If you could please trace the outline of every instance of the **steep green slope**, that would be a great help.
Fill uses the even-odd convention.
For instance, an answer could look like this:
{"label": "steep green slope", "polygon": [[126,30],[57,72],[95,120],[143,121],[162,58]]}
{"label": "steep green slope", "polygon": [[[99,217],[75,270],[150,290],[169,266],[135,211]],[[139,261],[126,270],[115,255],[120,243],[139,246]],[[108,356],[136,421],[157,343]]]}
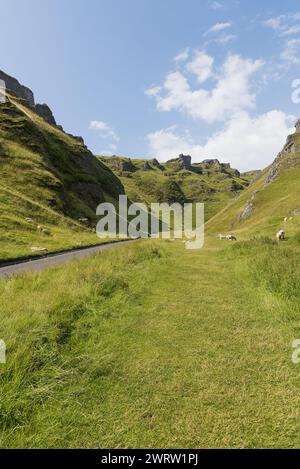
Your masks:
{"label": "steep green slope", "polygon": [[144,202],[148,204],[152,202],[205,202],[206,214],[206,219],[210,218],[222,208],[231,198],[235,197],[248,186],[252,178],[248,175],[244,177],[236,170],[231,168],[229,164],[221,163],[217,160],[206,160],[198,164],[191,164],[190,156],[180,155],[179,157],[161,165],[157,160],[133,159],[115,156],[111,157],[99,157],[98,159],[112,169],[121,180],[130,199],[137,202]]}
{"label": "steep green slope", "polygon": [[[98,204],[103,201],[117,202],[119,194],[124,194],[124,189],[120,181],[109,168],[96,159],[84,144],[82,139],[68,135],[55,125],[50,124],[36,113],[32,108],[21,103],[17,97],[8,95],[6,103],[0,103],[0,207],[1,211],[0,222],[1,233],[0,250],[0,260],[31,255],[31,247],[45,247],[49,251],[100,242],[91,228],[95,225],[95,211]],[[36,228],[42,224],[47,231],[43,233]]]}
{"label": "steep green slope", "polygon": [[209,221],[207,229],[212,232],[222,232],[233,231],[241,237],[245,237],[257,235],[265,235],[274,237],[278,229],[284,229],[288,236],[294,236],[300,229],[300,133],[296,132],[295,134],[289,136],[283,149],[279,154],[271,166],[265,169],[254,183],[245,191],[241,194],[239,198],[224,209]]}

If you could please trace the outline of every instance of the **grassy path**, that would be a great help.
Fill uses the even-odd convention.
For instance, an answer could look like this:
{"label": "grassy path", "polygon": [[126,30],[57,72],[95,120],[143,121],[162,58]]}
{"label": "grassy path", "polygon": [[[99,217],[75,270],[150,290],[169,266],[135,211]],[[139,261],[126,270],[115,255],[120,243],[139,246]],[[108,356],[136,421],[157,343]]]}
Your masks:
{"label": "grassy path", "polygon": [[[107,253],[105,259],[113,265],[123,262],[128,285],[102,297],[102,301],[90,303],[80,290],[76,271],[69,279],[71,289],[77,281],[77,293],[72,297],[86,306],[86,310],[73,327],[72,333],[62,349],[63,372],[57,383],[56,370],[46,380],[44,386],[51,386],[52,377],[54,390],[34,408],[23,425],[12,426],[2,433],[2,446],[75,447],[299,447],[300,379],[300,368],[291,363],[291,342],[295,337],[294,323],[286,319],[286,305],[272,295],[254,285],[249,279],[243,259],[238,261],[231,255],[224,254],[212,246],[200,251],[186,251],[180,243],[165,243],[161,250],[162,257],[155,256],[130,262],[131,256],[136,260],[136,247],[118,249],[126,254],[127,263],[120,254]],[[86,260],[81,263],[80,275],[91,275],[100,259],[95,256],[92,267]],[[31,392],[37,392],[44,384],[34,381]],[[53,274],[48,273],[48,280],[54,281]]]}

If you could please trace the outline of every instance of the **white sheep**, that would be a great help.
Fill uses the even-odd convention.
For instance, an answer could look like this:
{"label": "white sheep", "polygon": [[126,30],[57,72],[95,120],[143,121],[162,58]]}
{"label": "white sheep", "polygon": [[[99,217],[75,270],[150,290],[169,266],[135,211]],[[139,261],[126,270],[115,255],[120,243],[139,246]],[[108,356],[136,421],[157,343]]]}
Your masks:
{"label": "white sheep", "polygon": [[285,240],[285,234],[284,229],[283,231],[282,229],[278,231],[276,235],[277,241],[281,241]]}

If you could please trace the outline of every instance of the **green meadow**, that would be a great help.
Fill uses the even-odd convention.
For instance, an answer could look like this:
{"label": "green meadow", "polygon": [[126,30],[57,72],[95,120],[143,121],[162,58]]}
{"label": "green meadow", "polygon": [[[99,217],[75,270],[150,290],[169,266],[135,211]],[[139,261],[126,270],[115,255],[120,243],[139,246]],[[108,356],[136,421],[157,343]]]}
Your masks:
{"label": "green meadow", "polygon": [[182,242],[151,240],[140,241],[47,271],[17,276],[0,282],[1,319],[0,336],[7,343],[7,363],[0,365],[0,447],[5,448],[134,448],[181,448],[261,448],[295,448],[299,446],[300,366],[292,363],[292,341],[300,336],[299,307],[300,255],[300,238],[296,236],[279,245],[269,238],[258,238],[233,244],[220,242],[213,237],[207,237],[204,249],[194,251],[186,250]]}

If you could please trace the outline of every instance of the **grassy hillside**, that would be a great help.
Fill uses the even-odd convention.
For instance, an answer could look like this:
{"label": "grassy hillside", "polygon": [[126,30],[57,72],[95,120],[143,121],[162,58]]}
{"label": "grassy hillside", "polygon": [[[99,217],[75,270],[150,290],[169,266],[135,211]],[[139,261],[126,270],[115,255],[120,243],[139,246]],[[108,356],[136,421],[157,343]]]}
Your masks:
{"label": "grassy hillside", "polygon": [[[262,172],[257,180],[234,201],[208,222],[207,226],[207,230],[215,233],[233,231],[241,238],[258,235],[275,236],[276,232],[281,228],[285,230],[288,236],[292,236],[300,231],[300,134],[296,133],[288,138],[287,143],[272,165]],[[287,217],[287,221],[283,220]]]}
{"label": "grassy hillside", "polygon": [[79,447],[88,448],[183,448],[251,448],[256,447],[297,448],[299,444],[300,373],[298,366],[291,363],[292,341],[299,336],[299,261],[300,247],[299,238],[280,244],[262,241],[228,244],[207,239],[205,250],[187,251],[181,242],[140,241],[94,257],[46,272],[21,276],[0,283],[1,318],[0,336],[7,343],[7,364],[1,365],[0,448],[22,447],[29,448]]}
{"label": "grassy hillside", "polygon": [[175,159],[160,165],[157,160],[133,159],[116,156],[112,157],[98,157],[100,161],[106,164],[121,180],[130,199],[136,202],[144,202],[148,204],[152,202],[205,202],[206,214],[206,221],[227,204],[230,199],[235,197],[248,186],[253,177],[249,175],[242,176],[228,165],[220,163],[216,160],[206,160],[211,163],[202,163],[182,166],[179,159]]}
{"label": "grassy hillside", "polygon": [[[0,226],[2,234],[0,244],[0,260],[30,255],[32,246],[45,247],[51,251],[80,245],[100,242],[90,227],[95,226],[95,209],[99,203],[106,200],[114,202],[124,190],[120,181],[111,171],[91,154],[81,139],[72,137],[53,125],[49,124],[30,109],[22,105],[16,98],[8,97],[7,102],[0,105],[0,207],[1,211]],[[44,235],[37,231],[37,225],[43,225],[50,234]],[[79,220],[84,218],[88,219],[83,222]]]}

